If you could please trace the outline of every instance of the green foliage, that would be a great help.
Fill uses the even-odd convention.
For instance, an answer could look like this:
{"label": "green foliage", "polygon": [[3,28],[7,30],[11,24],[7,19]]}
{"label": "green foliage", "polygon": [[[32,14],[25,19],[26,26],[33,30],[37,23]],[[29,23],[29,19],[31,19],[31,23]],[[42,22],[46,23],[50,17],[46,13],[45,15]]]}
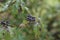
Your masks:
{"label": "green foliage", "polygon": [[[60,32],[60,18],[59,19],[60,15],[60,1],[58,0],[7,0],[3,2],[0,2],[0,21],[2,20],[7,21],[8,20],[9,21],[9,25],[7,25],[4,23],[3,22],[4,25],[1,24],[1,21],[0,24],[0,40],[60,40],[60,36],[59,37],[56,33],[59,32]],[[29,18],[31,20],[27,20],[27,16],[30,15],[33,17],[35,17],[35,21],[30,21],[33,19]],[[56,37],[58,36],[58,38]],[[60,33],[59,34],[60,35]]]}

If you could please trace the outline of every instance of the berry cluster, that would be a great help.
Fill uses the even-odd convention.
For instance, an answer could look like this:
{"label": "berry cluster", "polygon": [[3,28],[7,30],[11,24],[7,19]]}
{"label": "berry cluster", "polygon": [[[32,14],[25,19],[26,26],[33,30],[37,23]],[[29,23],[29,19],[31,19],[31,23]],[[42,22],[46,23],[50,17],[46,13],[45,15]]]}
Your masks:
{"label": "berry cluster", "polygon": [[27,18],[27,20],[31,22],[31,21],[35,21],[35,17],[33,17],[30,15],[28,15]]}
{"label": "berry cluster", "polygon": [[9,22],[7,21],[1,21],[0,24],[4,26],[7,25],[8,27]]}

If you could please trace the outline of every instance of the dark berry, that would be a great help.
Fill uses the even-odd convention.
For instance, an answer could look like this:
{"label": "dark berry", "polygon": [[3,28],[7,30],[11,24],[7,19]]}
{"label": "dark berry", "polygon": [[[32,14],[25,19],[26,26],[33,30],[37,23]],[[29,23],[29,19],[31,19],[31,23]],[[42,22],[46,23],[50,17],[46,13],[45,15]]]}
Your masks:
{"label": "dark berry", "polygon": [[31,17],[33,18],[30,20],[35,21],[35,17]]}
{"label": "dark berry", "polygon": [[10,23],[7,21],[1,21],[0,24],[4,26],[4,25],[8,25]]}
{"label": "dark berry", "polygon": [[9,23],[9,21],[6,21],[6,25],[10,24]]}
{"label": "dark berry", "polygon": [[28,21],[35,21],[35,17],[33,17],[30,15],[28,15],[27,18]]}
{"label": "dark berry", "polygon": [[5,25],[7,24],[3,21],[1,21],[1,25]]}

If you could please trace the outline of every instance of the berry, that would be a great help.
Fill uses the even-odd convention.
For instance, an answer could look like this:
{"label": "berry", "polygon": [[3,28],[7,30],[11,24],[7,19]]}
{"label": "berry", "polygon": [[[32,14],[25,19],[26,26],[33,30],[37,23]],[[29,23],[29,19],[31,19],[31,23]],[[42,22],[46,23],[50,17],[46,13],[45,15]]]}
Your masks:
{"label": "berry", "polygon": [[28,15],[27,18],[28,21],[35,21],[35,17],[33,17],[30,15]]}
{"label": "berry", "polygon": [[10,24],[9,23],[9,21],[6,21],[6,25]]}
{"label": "berry", "polygon": [[0,24],[4,26],[4,25],[8,25],[10,23],[7,21],[1,21]]}
{"label": "berry", "polygon": [[1,25],[6,25],[4,21],[1,21]]}

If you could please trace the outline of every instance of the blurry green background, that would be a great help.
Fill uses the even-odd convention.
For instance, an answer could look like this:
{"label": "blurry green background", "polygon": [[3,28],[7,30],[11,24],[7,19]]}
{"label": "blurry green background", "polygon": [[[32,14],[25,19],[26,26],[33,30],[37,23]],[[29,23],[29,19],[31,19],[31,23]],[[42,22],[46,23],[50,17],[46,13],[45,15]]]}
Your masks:
{"label": "blurry green background", "polygon": [[[60,40],[60,0],[0,0],[0,40]],[[27,20],[27,16],[29,15],[32,15],[32,17],[35,17],[35,21],[31,21]],[[6,25],[2,24],[1,25],[1,21],[6,21],[4,22],[8,21],[10,23],[4,24]]]}

